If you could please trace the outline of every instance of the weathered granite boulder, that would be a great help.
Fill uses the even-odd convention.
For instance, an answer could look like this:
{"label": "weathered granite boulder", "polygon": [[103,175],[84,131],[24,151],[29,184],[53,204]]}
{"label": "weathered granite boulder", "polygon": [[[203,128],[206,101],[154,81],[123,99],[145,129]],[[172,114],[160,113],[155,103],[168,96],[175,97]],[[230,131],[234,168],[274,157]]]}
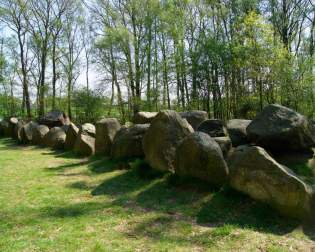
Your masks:
{"label": "weathered granite boulder", "polygon": [[310,148],[315,146],[315,128],[313,122],[311,122],[304,116],[288,108],[278,105],[267,105],[259,115],[251,122],[247,128],[248,137],[250,141],[269,150],[277,152],[282,152],[287,150],[300,151],[309,150]]}
{"label": "weathered granite boulder", "polygon": [[63,128],[59,127],[54,127],[49,130],[49,132],[44,136],[43,141],[44,145],[53,149],[64,149],[65,140],[66,138],[66,134]]}
{"label": "weathered granite boulder", "polygon": [[23,120],[19,120],[16,125],[15,124],[13,138],[19,142],[22,142],[22,129],[25,124],[25,122]]}
{"label": "weathered granite boulder", "polygon": [[195,111],[191,111],[183,112],[180,113],[181,117],[187,120],[189,124],[193,127],[194,130],[198,130],[197,129],[200,124],[208,119],[208,115],[206,111],[202,111],[196,110]]}
{"label": "weathered granite boulder", "polygon": [[227,133],[226,128],[223,121],[218,119],[210,119],[203,122],[198,126],[197,131],[200,131],[205,133],[212,137],[222,137],[227,135]]}
{"label": "weathered granite boulder", "polygon": [[123,127],[119,130],[114,138],[111,150],[111,158],[115,159],[134,158],[143,158],[144,154],[142,145],[142,141],[145,133],[146,133],[150,126],[149,124],[137,124],[128,128],[124,127]]}
{"label": "weathered granite boulder", "polygon": [[69,119],[64,112],[56,110],[48,112],[44,117],[39,118],[38,122],[39,124],[48,126],[49,128],[58,127],[63,127],[61,126],[70,124],[70,120]]}
{"label": "weathered granite boulder", "polygon": [[19,119],[15,117],[11,117],[10,119],[9,117],[8,123],[9,121],[9,125],[8,132],[6,133],[7,135],[8,136],[14,138],[15,138],[15,127],[19,120],[17,120]]}
{"label": "weathered granite boulder", "polygon": [[96,130],[94,125],[89,123],[88,123],[81,125],[74,147],[74,151],[79,154],[85,156],[90,156],[95,154],[95,134]]}
{"label": "weathered granite boulder", "polygon": [[37,127],[39,125],[36,122],[30,121],[23,126],[21,130],[21,143],[26,144],[32,142],[33,132],[33,128]]}
{"label": "weathered granite boulder", "polygon": [[157,112],[139,112],[135,114],[133,120],[132,120],[134,124],[150,124],[157,114]]}
{"label": "weathered granite boulder", "polygon": [[38,125],[35,127],[33,127],[32,132],[32,143],[36,145],[44,145],[44,139],[45,135],[49,132],[49,130],[48,126],[44,125]]}
{"label": "weathered granite boulder", "polygon": [[187,136],[180,144],[177,149],[176,154],[175,169],[175,173],[181,176],[198,178],[218,187],[223,185],[227,181],[228,175],[228,168],[223,156],[222,152],[220,147],[215,140],[208,135],[202,132],[196,132],[192,134]]}
{"label": "weathered granite boulder", "polygon": [[162,171],[174,171],[174,162],[175,158],[176,150],[181,141],[188,135],[194,132],[194,131],[190,124],[184,119],[175,111],[167,110],[158,113],[158,114],[152,122],[150,127],[146,133],[143,140],[143,149],[145,154],[145,158],[152,168]]}
{"label": "weathered granite boulder", "polygon": [[121,126],[119,122],[116,118],[107,118],[101,120],[96,123],[96,135],[95,148],[96,154],[101,154],[103,155],[110,156],[112,146],[114,138],[116,134],[121,128]]}
{"label": "weathered granite boulder", "polygon": [[213,139],[217,142],[221,149],[224,157],[228,157],[227,156],[232,147],[232,142],[230,138],[228,137],[214,137]]}
{"label": "weathered granite boulder", "polygon": [[236,147],[240,145],[243,145],[248,143],[247,134],[246,129],[248,126],[252,121],[251,120],[237,119],[232,119],[227,122],[227,130],[233,146]]}
{"label": "weathered granite boulder", "polygon": [[96,136],[96,128],[93,124],[89,123],[84,123],[86,124],[81,125],[79,129],[80,129],[80,134],[88,135],[95,138]]}
{"label": "weathered granite boulder", "polygon": [[75,143],[79,133],[79,129],[74,123],[70,123],[70,124],[66,133],[65,148],[65,149],[70,150],[74,149]]}
{"label": "weathered granite boulder", "polygon": [[267,203],[279,211],[281,214],[292,217],[302,219],[310,215],[312,201],[311,200],[313,192],[311,187],[307,185],[299,178],[291,170],[275,161],[263,148],[256,146],[248,146],[244,145],[238,147],[231,155],[228,163],[230,171],[230,183],[231,187],[248,195],[254,199]]}

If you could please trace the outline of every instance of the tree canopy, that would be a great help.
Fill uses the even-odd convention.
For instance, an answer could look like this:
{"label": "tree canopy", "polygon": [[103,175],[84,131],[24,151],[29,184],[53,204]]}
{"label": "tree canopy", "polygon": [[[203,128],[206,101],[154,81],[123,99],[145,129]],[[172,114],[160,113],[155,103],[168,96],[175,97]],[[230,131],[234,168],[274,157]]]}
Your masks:
{"label": "tree canopy", "polygon": [[224,0],[220,1],[202,0],[91,0],[87,1],[69,0],[0,0],[0,27],[1,31],[0,58],[0,116],[17,115],[27,117],[39,116],[52,109],[64,110],[75,120],[95,120],[104,115],[120,117],[125,122],[136,112],[141,110],[154,111],[162,109],[191,110],[205,110],[213,117],[223,119],[242,117],[251,118],[267,104],[280,103],[314,118],[315,51],[315,5],[312,0]]}

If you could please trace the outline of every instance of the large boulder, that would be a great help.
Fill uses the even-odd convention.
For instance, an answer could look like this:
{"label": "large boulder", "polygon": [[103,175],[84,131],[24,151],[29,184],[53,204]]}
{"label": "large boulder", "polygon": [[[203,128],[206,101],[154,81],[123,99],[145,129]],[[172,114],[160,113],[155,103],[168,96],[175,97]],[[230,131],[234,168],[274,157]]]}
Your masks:
{"label": "large boulder", "polygon": [[92,124],[88,123],[81,125],[74,147],[74,151],[79,154],[85,156],[90,156],[95,154],[95,126]]}
{"label": "large boulder", "polygon": [[273,159],[263,148],[256,146],[248,146],[245,145],[237,147],[229,159],[230,179],[231,187],[250,196],[254,199],[267,203],[279,211],[281,214],[292,217],[302,219],[310,215],[311,209],[311,200],[313,192],[311,187],[307,185],[290,170]]}
{"label": "large boulder", "polygon": [[72,150],[74,148],[76,140],[79,134],[79,128],[73,123],[71,123],[68,128],[67,132],[66,132],[65,149],[70,150]]}
{"label": "large boulder", "polygon": [[208,119],[208,115],[206,111],[202,111],[196,110],[195,111],[191,111],[183,112],[180,113],[181,117],[187,120],[189,124],[193,127],[194,130],[197,130],[198,126],[203,122]]}
{"label": "large boulder", "polygon": [[208,135],[202,132],[196,132],[186,137],[178,147],[176,153],[175,169],[175,173],[181,176],[197,178],[208,182],[217,187],[221,186],[227,181],[228,175],[228,168],[223,156],[221,149],[217,142],[212,138]]}
{"label": "large boulder", "polygon": [[30,143],[32,141],[33,133],[33,129],[39,125],[36,122],[30,121],[23,126],[21,130],[21,143],[26,144]]}
{"label": "large boulder", "polygon": [[66,138],[66,134],[63,128],[59,127],[54,127],[49,130],[49,132],[44,136],[43,141],[44,145],[51,148],[56,149],[64,149],[65,140]]}
{"label": "large boulder", "polygon": [[228,157],[227,156],[232,147],[232,143],[230,138],[228,137],[214,137],[213,139],[217,142],[221,149],[224,157]]}
{"label": "large boulder", "polygon": [[246,129],[251,122],[253,122],[251,120],[237,119],[232,119],[227,122],[227,130],[233,146],[236,147],[240,145],[248,144],[247,133]]}
{"label": "large boulder", "polygon": [[126,127],[122,127],[117,133],[113,141],[112,147],[111,150],[111,158],[115,159],[134,158],[143,158],[144,154],[142,145],[142,141],[145,133],[146,133],[150,126],[149,124],[137,124],[139,125],[134,125],[128,128]]}
{"label": "large boulder", "polygon": [[250,141],[269,150],[277,152],[282,152],[287,150],[300,151],[309,150],[310,148],[315,146],[315,129],[314,124],[302,115],[290,109],[280,105],[267,105],[259,115],[251,122],[247,128],[248,137]]}
{"label": "large boulder", "polygon": [[70,122],[69,118],[68,118],[64,112],[56,110],[48,112],[44,117],[39,118],[38,122],[39,124],[48,126],[50,128],[57,127],[61,127],[64,125],[68,125]]}
{"label": "large boulder", "polygon": [[119,122],[116,118],[107,118],[101,120],[96,123],[96,131],[95,150],[96,154],[100,154],[108,156],[110,156],[112,146],[114,138],[116,134],[121,128],[121,126]]}
{"label": "large boulder", "polygon": [[19,142],[22,142],[22,130],[25,124],[26,123],[22,120],[19,120],[16,125],[15,124],[13,138]]}
{"label": "large boulder", "polygon": [[15,127],[19,121],[18,118],[14,117],[10,117],[8,121],[9,123],[8,133],[7,131],[6,135],[11,137],[14,138],[15,138]]}
{"label": "large boulder", "polygon": [[35,127],[33,127],[32,139],[32,143],[36,145],[43,145],[44,143],[44,139],[45,135],[49,132],[49,130],[48,126],[44,125],[38,125]]}
{"label": "large boulder", "polygon": [[95,138],[96,136],[96,128],[93,124],[89,123],[86,123],[80,126],[80,134],[88,135]]}
{"label": "large boulder", "polygon": [[91,156],[95,154],[95,138],[88,135],[83,134],[79,134],[75,144],[74,151],[79,154],[83,156]]}
{"label": "large boulder", "polygon": [[146,133],[143,140],[143,149],[145,154],[145,158],[152,168],[162,171],[174,171],[174,162],[175,158],[176,150],[181,141],[188,135],[194,132],[194,131],[190,124],[177,113],[177,112],[169,110],[165,110],[158,113],[158,114],[152,122],[150,127]]}
{"label": "large boulder", "polygon": [[197,131],[200,131],[205,133],[212,137],[222,137],[227,135],[227,133],[226,128],[223,121],[218,119],[210,119],[203,122],[198,126]]}
{"label": "large boulder", "polygon": [[139,112],[135,114],[132,121],[133,121],[134,124],[150,124],[156,116],[157,114],[157,112]]}

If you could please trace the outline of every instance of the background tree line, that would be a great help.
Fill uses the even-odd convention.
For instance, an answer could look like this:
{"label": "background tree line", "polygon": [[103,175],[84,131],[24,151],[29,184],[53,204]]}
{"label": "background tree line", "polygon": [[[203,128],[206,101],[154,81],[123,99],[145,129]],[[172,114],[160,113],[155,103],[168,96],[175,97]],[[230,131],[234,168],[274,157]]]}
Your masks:
{"label": "background tree line", "polygon": [[[268,103],[281,103],[314,118],[315,106],[314,94],[315,72],[315,3],[311,0],[116,0],[0,0],[0,26],[2,35],[0,39],[0,112],[3,116],[15,114],[26,117],[39,116],[52,109],[65,110],[74,120],[81,121],[87,120],[92,121],[103,115],[118,116],[125,120],[129,120],[132,114],[140,110],[156,111],[162,109],[192,110],[197,109],[207,110],[211,117],[226,119],[238,117],[251,118]],[[78,84],[78,78],[83,71],[86,79],[84,86]],[[99,80],[90,83],[97,75]]]}

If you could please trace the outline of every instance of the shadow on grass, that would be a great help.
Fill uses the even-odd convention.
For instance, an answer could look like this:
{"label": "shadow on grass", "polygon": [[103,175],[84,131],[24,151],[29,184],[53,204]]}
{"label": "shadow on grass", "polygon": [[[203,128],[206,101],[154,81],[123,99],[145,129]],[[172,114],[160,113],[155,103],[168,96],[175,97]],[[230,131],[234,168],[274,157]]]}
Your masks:
{"label": "shadow on grass", "polygon": [[83,216],[91,214],[96,211],[102,210],[104,208],[104,204],[93,202],[82,202],[84,203],[79,203],[69,204],[66,206],[46,207],[48,208],[41,209],[42,215],[42,217],[55,218],[70,218]]}
{"label": "shadow on grass", "polygon": [[6,151],[4,150],[10,150],[8,149],[12,150],[12,149],[16,150],[18,148],[22,148],[29,147],[29,145],[25,145],[17,143],[17,141],[11,138],[0,138],[0,144],[1,144],[4,146],[0,146],[0,151],[2,150]]}
{"label": "shadow on grass", "polygon": [[[155,218],[138,223],[134,228],[128,230],[128,235],[149,235],[155,239],[166,239],[182,243],[189,242],[176,234],[176,227],[172,236],[166,238],[164,230],[169,230],[179,220],[178,216],[184,220],[194,219],[199,226],[214,227],[218,230],[222,230],[223,236],[230,233],[226,226],[235,226],[261,232],[282,235],[292,232],[300,223],[278,215],[274,210],[263,204],[254,201],[243,195],[226,188],[219,192],[199,181],[181,181],[172,175],[155,173],[140,161],[132,162],[130,169],[106,180],[95,188],[91,188],[85,181],[78,181],[68,186],[80,190],[91,190],[92,196],[105,195],[115,196],[110,205],[89,202],[73,204],[59,207],[50,207],[44,210],[44,216],[54,218],[71,218],[90,214],[107,207],[117,206],[129,209],[135,205],[144,211],[153,211],[165,216]],[[81,159],[77,162],[59,166],[48,170],[64,171],[69,168],[73,168],[84,165],[94,174],[110,172],[117,168],[117,162],[104,157],[95,157],[84,159],[72,152],[50,151],[43,155],[52,155],[58,158]],[[310,228],[303,230],[310,239],[315,240],[315,229]],[[2,139],[1,143],[13,147],[17,145],[11,140]],[[203,240],[203,237],[196,236],[194,241]]]}
{"label": "shadow on grass", "polygon": [[[153,180],[140,178],[139,174],[136,170],[131,170],[107,180],[92,190],[92,195],[96,196],[104,194],[115,196],[114,204],[124,207],[130,207],[130,201],[132,201],[139,207],[146,211],[155,211],[168,214],[185,216],[189,219],[195,219],[198,225],[209,227],[222,227],[230,225],[253,230],[265,233],[271,233],[279,235],[283,235],[292,232],[300,223],[297,221],[282,217],[276,213],[276,211],[261,203],[253,201],[248,197],[232,190],[228,188],[220,191],[216,191],[203,183],[195,181],[189,182],[191,183],[174,181],[173,176],[166,174]],[[314,239],[311,232],[309,232],[310,239]]]}

